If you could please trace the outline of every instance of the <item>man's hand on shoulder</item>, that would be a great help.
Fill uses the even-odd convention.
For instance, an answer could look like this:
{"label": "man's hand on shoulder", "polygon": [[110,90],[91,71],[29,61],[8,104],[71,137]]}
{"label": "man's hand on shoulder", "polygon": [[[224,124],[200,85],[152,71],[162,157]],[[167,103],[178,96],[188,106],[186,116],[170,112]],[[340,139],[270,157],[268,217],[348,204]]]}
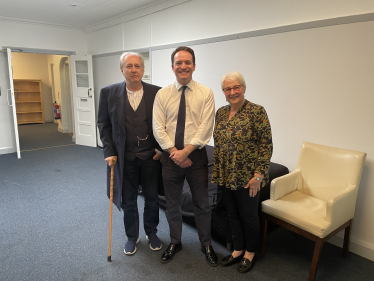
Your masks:
{"label": "man's hand on shoulder", "polygon": [[105,159],[105,160],[108,164],[108,166],[111,166],[113,162],[114,165],[117,161],[117,156],[111,156],[106,158]]}

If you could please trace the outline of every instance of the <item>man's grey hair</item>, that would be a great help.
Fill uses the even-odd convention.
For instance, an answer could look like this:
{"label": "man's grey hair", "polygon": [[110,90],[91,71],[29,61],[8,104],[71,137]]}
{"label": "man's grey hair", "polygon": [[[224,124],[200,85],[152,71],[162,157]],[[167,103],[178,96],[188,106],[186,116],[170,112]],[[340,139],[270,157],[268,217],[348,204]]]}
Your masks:
{"label": "man's grey hair", "polygon": [[123,66],[123,62],[126,57],[131,55],[135,55],[139,57],[142,63],[143,68],[145,68],[144,63],[144,58],[140,53],[134,52],[126,52],[122,54],[120,58],[120,68],[121,70]]}
{"label": "man's grey hair", "polygon": [[225,81],[230,80],[237,80],[243,87],[247,87],[246,86],[245,80],[242,74],[236,71],[235,71],[225,74],[221,80],[221,88],[223,91],[224,83]]}

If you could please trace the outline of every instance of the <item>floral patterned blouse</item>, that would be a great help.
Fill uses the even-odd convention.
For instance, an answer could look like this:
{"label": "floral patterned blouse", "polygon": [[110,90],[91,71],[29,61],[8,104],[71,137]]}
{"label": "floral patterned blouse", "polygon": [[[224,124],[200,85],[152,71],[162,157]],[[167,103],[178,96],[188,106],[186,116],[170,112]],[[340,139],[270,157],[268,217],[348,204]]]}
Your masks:
{"label": "floral patterned blouse", "polygon": [[271,129],[267,114],[263,107],[245,100],[245,102],[238,112],[229,120],[230,105],[224,106],[218,109],[215,120],[215,126],[213,134],[215,148],[214,152],[213,165],[212,182],[236,190],[244,187],[254,175],[255,172],[264,175],[261,188],[269,181],[268,172],[273,149]]}

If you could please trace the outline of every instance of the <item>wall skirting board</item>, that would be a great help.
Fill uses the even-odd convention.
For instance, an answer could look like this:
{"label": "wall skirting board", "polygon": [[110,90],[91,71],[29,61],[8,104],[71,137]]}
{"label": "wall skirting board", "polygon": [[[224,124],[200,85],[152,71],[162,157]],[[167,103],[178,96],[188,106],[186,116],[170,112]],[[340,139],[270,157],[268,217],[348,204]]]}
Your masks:
{"label": "wall skirting board", "polygon": [[[349,250],[350,252],[358,255],[368,259],[374,261],[374,245],[372,245],[366,242],[356,239],[353,237],[351,237],[350,245]],[[343,235],[338,234],[328,240],[328,242],[341,248],[342,248],[343,244],[343,239],[344,241]]]}
{"label": "wall skirting board", "polygon": [[0,148],[0,155],[4,154],[15,153],[16,153],[16,150],[12,147],[8,147],[10,148]]}

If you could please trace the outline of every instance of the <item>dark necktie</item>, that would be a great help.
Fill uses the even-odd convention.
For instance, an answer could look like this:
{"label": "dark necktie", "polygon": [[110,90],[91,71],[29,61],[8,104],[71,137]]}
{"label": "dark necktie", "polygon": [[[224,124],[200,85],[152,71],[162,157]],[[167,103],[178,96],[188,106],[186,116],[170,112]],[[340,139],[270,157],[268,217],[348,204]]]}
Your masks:
{"label": "dark necktie", "polygon": [[176,131],[175,138],[175,146],[178,150],[182,150],[184,147],[184,134],[185,128],[186,110],[185,93],[185,89],[188,87],[186,86],[182,86],[182,91],[179,109],[177,121]]}

